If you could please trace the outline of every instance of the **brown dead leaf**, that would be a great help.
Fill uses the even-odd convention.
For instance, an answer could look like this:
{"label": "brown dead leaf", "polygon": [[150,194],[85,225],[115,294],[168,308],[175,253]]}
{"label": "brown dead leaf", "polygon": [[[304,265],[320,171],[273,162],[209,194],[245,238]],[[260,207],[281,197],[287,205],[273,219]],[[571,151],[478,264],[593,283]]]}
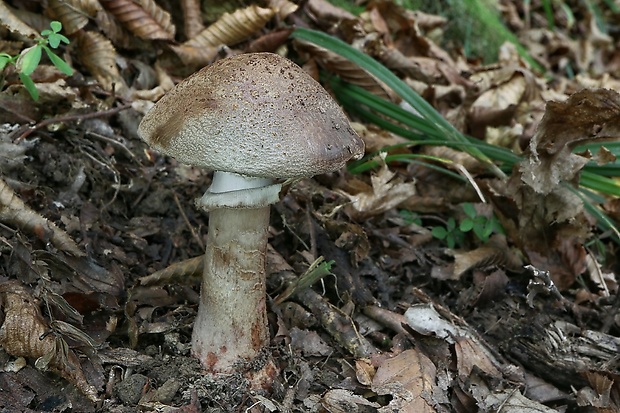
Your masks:
{"label": "brown dead leaf", "polygon": [[344,20],[354,20],[357,18],[352,14],[339,7],[335,6],[327,0],[310,0],[306,2],[306,10],[309,16],[318,24],[324,27],[329,26],[334,26]]}
{"label": "brown dead leaf", "polygon": [[435,412],[433,396],[436,378],[436,367],[428,357],[416,349],[409,349],[394,357],[383,362],[378,368],[372,382],[372,390],[381,395],[391,395],[392,399],[388,406],[381,408],[378,412],[389,412],[398,411],[404,413],[418,413]]}
{"label": "brown dead leaf", "polygon": [[70,35],[85,27],[88,23],[90,18],[95,17],[102,9],[101,4],[96,0],[49,0],[49,11],[53,18],[60,21],[63,27],[63,33]]}
{"label": "brown dead leaf", "polygon": [[529,145],[530,155],[528,159],[521,163],[519,170],[522,174],[521,180],[534,189],[537,193],[548,194],[555,190],[561,182],[574,182],[577,178],[579,172],[588,160],[581,156],[571,153],[572,149],[578,145],[593,142],[601,142],[620,138],[620,94],[616,91],[605,89],[585,89],[570,96],[566,102],[548,102],[543,119]]}
{"label": "brown dead leaf", "polygon": [[22,21],[6,3],[3,0],[0,4],[0,26],[4,27],[10,31],[27,37],[34,38],[38,36],[38,33],[31,27]]}
{"label": "brown dead leaf", "polygon": [[367,187],[364,191],[353,195],[346,193],[342,193],[351,200],[351,203],[345,207],[347,212],[354,220],[363,219],[372,216],[378,215],[396,207],[408,198],[415,194],[415,183],[411,182],[405,182],[393,172],[389,170],[388,166],[383,162],[380,170],[375,174],[371,176],[371,186]]}
{"label": "brown dead leaf", "polygon": [[299,7],[298,5],[288,0],[269,0],[268,4],[271,9],[275,11],[276,15],[283,20],[291,14],[297,11]]}
{"label": "brown dead leaf", "polygon": [[491,243],[489,244],[469,251],[461,252],[455,252],[454,273],[457,279],[467,271],[474,268],[483,268],[498,265],[496,266],[503,265],[506,261],[506,245],[496,245]]}
{"label": "brown dead leaf", "polygon": [[171,46],[172,49],[185,64],[199,65],[203,65],[213,60],[216,56],[219,48],[223,46],[232,46],[246,39],[261,30],[266,24],[275,14],[274,10],[267,8],[262,8],[256,5],[253,5],[248,7],[237,10],[231,14],[226,12],[214,23],[194,37],[178,46]]}
{"label": "brown dead leaf", "polygon": [[130,31],[139,38],[153,40],[173,40],[176,29],[171,20],[170,14],[164,10],[153,0],[100,0],[101,5],[107,10]]}
{"label": "brown dead leaf", "polygon": [[36,359],[35,366],[42,370],[49,370],[57,373],[80,389],[85,395],[94,402],[98,400],[96,389],[87,382],[76,354],[70,349],[64,339],[52,333],[42,316],[34,298],[26,288],[16,281],[8,281],[0,284],[0,300],[5,314],[4,321],[0,329],[0,343],[5,351],[14,356]]}
{"label": "brown dead leaf", "polygon": [[126,87],[116,64],[116,50],[110,41],[106,37],[99,33],[91,31],[80,31],[77,37],[77,46],[81,62],[92,74],[105,90],[109,90],[124,91]]}
{"label": "brown dead leaf", "polygon": [[204,27],[202,20],[201,9],[201,4],[200,0],[181,0],[180,4],[183,14],[183,25],[185,34],[187,38],[192,38],[202,31]]}

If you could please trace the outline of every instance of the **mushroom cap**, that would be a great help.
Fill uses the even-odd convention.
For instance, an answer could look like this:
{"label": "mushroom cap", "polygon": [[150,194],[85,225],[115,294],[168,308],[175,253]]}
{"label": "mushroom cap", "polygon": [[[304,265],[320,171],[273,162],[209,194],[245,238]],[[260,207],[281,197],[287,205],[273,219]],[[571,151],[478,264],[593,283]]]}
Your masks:
{"label": "mushroom cap", "polygon": [[364,154],[364,143],[351,126],[344,112],[320,84],[290,60],[271,53],[253,53],[239,55],[218,61],[185,79],[158,101],[143,119],[138,128],[138,135],[153,148],[184,163],[198,166],[211,170],[231,172],[249,176],[272,178],[296,178],[316,175],[340,169],[351,158],[358,159]]}

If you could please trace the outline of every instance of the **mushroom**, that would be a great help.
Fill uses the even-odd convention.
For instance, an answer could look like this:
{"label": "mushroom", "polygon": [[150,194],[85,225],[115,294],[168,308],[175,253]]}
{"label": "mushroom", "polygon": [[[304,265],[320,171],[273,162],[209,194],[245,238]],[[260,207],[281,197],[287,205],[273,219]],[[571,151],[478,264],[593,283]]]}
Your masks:
{"label": "mushroom", "polygon": [[266,311],[265,256],[268,239],[270,205],[278,201],[283,181],[303,178],[338,170],[350,159],[358,159],[364,154],[364,143],[352,128],[345,114],[321,85],[290,60],[271,53],[250,53],[220,60],[190,76],[165,95],[144,117],[138,128],[138,135],[153,148],[184,163],[214,171],[212,185],[196,205],[210,213],[200,303],[192,335],[192,353],[210,373],[233,373],[236,362],[254,359],[269,343]]}

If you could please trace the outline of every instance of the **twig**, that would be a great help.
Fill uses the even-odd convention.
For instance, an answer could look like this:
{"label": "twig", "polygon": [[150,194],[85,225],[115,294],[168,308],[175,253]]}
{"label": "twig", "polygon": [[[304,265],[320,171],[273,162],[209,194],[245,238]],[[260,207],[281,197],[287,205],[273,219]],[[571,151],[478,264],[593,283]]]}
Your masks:
{"label": "twig", "polygon": [[205,250],[205,246],[204,244],[196,232],[193,225],[190,223],[184,210],[181,205],[177,195],[173,190],[173,196],[182,218],[189,229],[193,237],[198,244],[202,250]]}
{"label": "twig", "polygon": [[113,115],[121,111],[131,108],[130,104],[120,106],[112,109],[90,113],[82,114],[75,114],[46,119],[39,122],[34,125],[26,125],[16,130],[12,135],[13,136],[19,134],[16,140],[17,141],[24,139],[37,130],[45,127],[51,124],[97,118],[100,117],[104,117]]}

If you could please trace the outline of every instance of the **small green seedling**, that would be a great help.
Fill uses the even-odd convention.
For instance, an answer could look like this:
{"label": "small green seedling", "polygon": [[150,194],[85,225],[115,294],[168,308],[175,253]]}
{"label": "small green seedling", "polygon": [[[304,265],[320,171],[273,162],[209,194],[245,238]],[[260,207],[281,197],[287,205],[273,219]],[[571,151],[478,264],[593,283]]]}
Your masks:
{"label": "small green seedling", "polygon": [[419,214],[413,212],[408,210],[400,210],[399,213],[407,225],[409,225],[413,224],[418,226],[422,226],[422,220]]}
{"label": "small green seedling", "polygon": [[431,232],[434,237],[438,239],[443,240],[450,249],[454,248],[458,245],[462,245],[464,242],[465,234],[461,231],[454,218],[450,217],[446,222],[446,227],[440,226],[433,227]]}
{"label": "small green seedling", "polygon": [[470,203],[464,203],[462,206],[467,217],[461,221],[459,228],[463,232],[468,232],[472,230],[479,240],[484,243],[488,242],[490,236],[494,233],[503,233],[503,229],[497,218],[494,215],[490,218],[478,214],[474,206]]}
{"label": "small green seedling", "polygon": [[0,72],[9,64],[14,64],[19,75],[20,79],[31,96],[35,101],[39,99],[39,95],[31,75],[38,66],[44,51],[54,66],[67,76],[71,76],[74,72],[68,64],[51,50],[59,47],[60,43],[69,44],[69,39],[60,33],[62,29],[62,24],[57,21],[53,21],[49,24],[51,29],[46,29],[41,32],[41,38],[37,39],[37,44],[24,50],[17,56],[12,56],[6,53],[0,53]]}
{"label": "small green seedling", "polygon": [[436,238],[445,241],[449,248],[453,248],[458,245],[462,245],[465,238],[465,233],[472,231],[479,240],[483,243],[488,243],[490,236],[494,233],[503,233],[503,229],[495,216],[489,218],[483,215],[479,215],[472,203],[463,203],[462,207],[466,217],[457,225],[454,218],[449,218],[445,227],[439,226],[432,228],[432,235]]}

